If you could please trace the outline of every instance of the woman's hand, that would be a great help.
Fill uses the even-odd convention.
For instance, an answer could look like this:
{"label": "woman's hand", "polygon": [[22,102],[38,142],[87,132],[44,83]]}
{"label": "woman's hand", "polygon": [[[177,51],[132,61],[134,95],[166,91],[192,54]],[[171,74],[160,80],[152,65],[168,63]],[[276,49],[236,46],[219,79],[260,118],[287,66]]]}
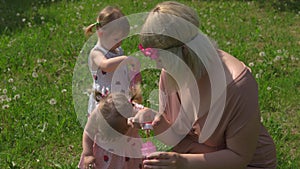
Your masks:
{"label": "woman's hand", "polygon": [[94,156],[85,156],[84,159],[84,169],[93,169],[94,168],[95,158]]}
{"label": "woman's hand", "polygon": [[154,119],[158,118],[158,113],[155,111],[149,108],[144,108],[140,110],[139,110],[134,117],[129,118],[128,121],[129,125],[133,127],[140,128],[142,123],[148,123],[154,121]]}
{"label": "woman's hand", "polygon": [[173,152],[155,152],[146,157],[147,158],[143,161],[144,169],[180,169],[184,168],[185,165],[186,167],[186,159],[183,158],[180,154]]}

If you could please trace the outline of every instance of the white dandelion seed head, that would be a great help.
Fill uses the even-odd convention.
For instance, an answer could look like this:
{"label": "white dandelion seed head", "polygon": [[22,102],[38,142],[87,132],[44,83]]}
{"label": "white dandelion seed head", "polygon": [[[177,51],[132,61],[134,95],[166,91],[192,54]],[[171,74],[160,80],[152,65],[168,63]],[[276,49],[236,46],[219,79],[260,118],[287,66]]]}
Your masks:
{"label": "white dandelion seed head", "polygon": [[257,79],[261,77],[261,75],[260,74],[256,74],[255,76]]}
{"label": "white dandelion seed head", "polygon": [[267,90],[271,90],[272,88],[268,86],[267,89]]}
{"label": "white dandelion seed head", "polygon": [[7,89],[3,89],[2,93],[3,91],[3,94],[5,94],[7,93]]}
{"label": "white dandelion seed head", "polygon": [[50,99],[49,103],[52,105],[54,105],[58,102],[53,98],[51,99]]}
{"label": "white dandelion seed head", "polygon": [[263,57],[266,56],[265,52],[263,51],[259,53],[259,56]]}
{"label": "white dandelion seed head", "polygon": [[14,91],[16,91],[16,86],[13,86],[12,89]]}
{"label": "white dandelion seed head", "polygon": [[39,75],[35,72],[33,72],[32,75],[33,78],[37,78],[38,76]]}
{"label": "white dandelion seed head", "polygon": [[61,89],[63,90],[60,92],[65,93],[68,91],[66,89]]}
{"label": "white dandelion seed head", "polygon": [[12,99],[9,97],[7,97],[6,100],[8,102],[10,102]]}
{"label": "white dandelion seed head", "polygon": [[282,58],[282,57],[277,55],[273,60],[275,62],[283,59]]}
{"label": "white dandelion seed head", "polygon": [[7,105],[3,105],[2,108],[3,109],[8,109],[9,107],[8,103]]}
{"label": "white dandelion seed head", "polygon": [[9,83],[13,83],[14,81],[13,77],[12,79],[11,77],[8,81]]}
{"label": "white dandelion seed head", "polygon": [[26,18],[24,18],[23,17],[22,22],[25,22],[26,20]]}
{"label": "white dandelion seed head", "polygon": [[16,94],[13,99],[16,100],[18,100],[20,98],[20,94]]}
{"label": "white dandelion seed head", "polygon": [[253,61],[252,63],[251,61],[249,64],[250,67],[253,67],[254,65]]}

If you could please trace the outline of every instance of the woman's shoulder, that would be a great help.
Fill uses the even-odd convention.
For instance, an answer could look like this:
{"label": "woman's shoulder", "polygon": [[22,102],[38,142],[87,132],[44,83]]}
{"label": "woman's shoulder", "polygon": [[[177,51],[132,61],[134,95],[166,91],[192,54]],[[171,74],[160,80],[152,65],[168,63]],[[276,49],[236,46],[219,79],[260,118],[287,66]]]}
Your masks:
{"label": "woman's shoulder", "polygon": [[234,80],[235,82],[247,68],[244,63],[235,57],[228,53],[222,50],[218,50],[219,56],[220,54],[220,59],[222,60],[226,77],[227,84],[231,84]]}

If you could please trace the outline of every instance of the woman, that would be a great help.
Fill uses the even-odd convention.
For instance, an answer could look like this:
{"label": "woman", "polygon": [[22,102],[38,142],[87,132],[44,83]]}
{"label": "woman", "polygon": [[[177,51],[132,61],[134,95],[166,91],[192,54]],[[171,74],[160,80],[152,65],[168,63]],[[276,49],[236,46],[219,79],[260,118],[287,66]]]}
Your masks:
{"label": "woman", "polygon": [[[199,20],[195,11],[189,7],[177,2],[168,1],[158,4],[149,14],[146,20],[141,33],[141,41],[142,51],[148,50],[148,56],[153,59],[163,68],[160,78],[160,116],[153,120],[154,132],[159,140],[173,146],[173,152],[157,152],[150,155],[143,161],[144,169],[157,168],[189,168],[226,168],[230,169],[239,168],[276,168],[276,154],[274,142],[260,121],[257,84],[250,71],[242,62],[229,54],[213,46],[208,38],[199,32]],[[135,117],[140,120],[144,112],[150,110],[145,109]],[[151,52],[157,55],[152,57]]]}

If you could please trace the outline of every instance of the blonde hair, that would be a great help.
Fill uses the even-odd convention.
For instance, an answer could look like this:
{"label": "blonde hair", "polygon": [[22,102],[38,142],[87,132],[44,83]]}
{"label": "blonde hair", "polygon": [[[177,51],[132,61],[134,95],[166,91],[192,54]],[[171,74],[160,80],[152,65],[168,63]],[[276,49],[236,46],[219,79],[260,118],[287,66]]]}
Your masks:
{"label": "blonde hair", "polygon": [[[111,6],[107,6],[99,12],[97,19],[97,22],[94,23],[85,28],[85,33],[86,35],[90,35],[94,32],[92,31],[94,27],[98,30],[100,28],[104,28],[104,26],[113,21],[119,19],[118,23],[116,23],[120,26],[113,26],[112,28],[115,30],[123,31],[124,33],[128,33],[129,31],[130,26],[128,21],[127,19],[122,12],[118,7]],[[111,30],[111,27],[110,28]]]}
{"label": "blonde hair", "polygon": [[[171,52],[181,58],[190,69],[196,78],[198,79],[202,77],[202,75],[206,73],[205,67],[202,62],[200,58],[185,44],[189,42],[195,38],[199,33],[199,19],[196,11],[189,7],[183,4],[177,2],[171,1],[167,1],[158,4],[149,14],[143,26],[140,37],[141,44],[145,47],[158,48],[170,51]],[[168,60],[171,58],[165,58],[160,55],[162,60]],[[199,48],[203,47],[199,45]],[[174,64],[173,67],[177,67]]]}
{"label": "blonde hair", "polygon": [[[103,136],[108,138],[112,138],[117,136],[114,136],[111,128],[120,133],[120,134],[124,134],[128,131],[129,127],[127,124],[127,118],[132,117],[133,113],[133,107],[131,103],[130,103],[125,95],[121,93],[112,93],[105,97],[99,102],[98,111],[103,116],[98,116],[98,121],[100,126],[100,130]],[[110,127],[105,126],[105,123],[101,120],[105,120],[108,123]]]}
{"label": "blonde hair", "polygon": [[[137,103],[140,103],[142,96],[140,85],[139,84],[132,87],[130,92],[132,94],[130,99],[127,98],[125,94],[116,92],[115,93],[111,93],[102,99],[100,100],[99,105],[97,108],[99,113],[101,113],[97,115],[97,117],[100,127],[100,131],[103,137],[106,137],[106,139],[113,138],[117,137],[116,136],[112,130],[111,128],[112,128],[116,131],[121,134],[125,134],[128,131],[129,127],[127,123],[127,119],[130,117],[133,117],[134,114],[132,102],[133,101]],[[107,126],[103,121],[104,119],[110,127]]]}

